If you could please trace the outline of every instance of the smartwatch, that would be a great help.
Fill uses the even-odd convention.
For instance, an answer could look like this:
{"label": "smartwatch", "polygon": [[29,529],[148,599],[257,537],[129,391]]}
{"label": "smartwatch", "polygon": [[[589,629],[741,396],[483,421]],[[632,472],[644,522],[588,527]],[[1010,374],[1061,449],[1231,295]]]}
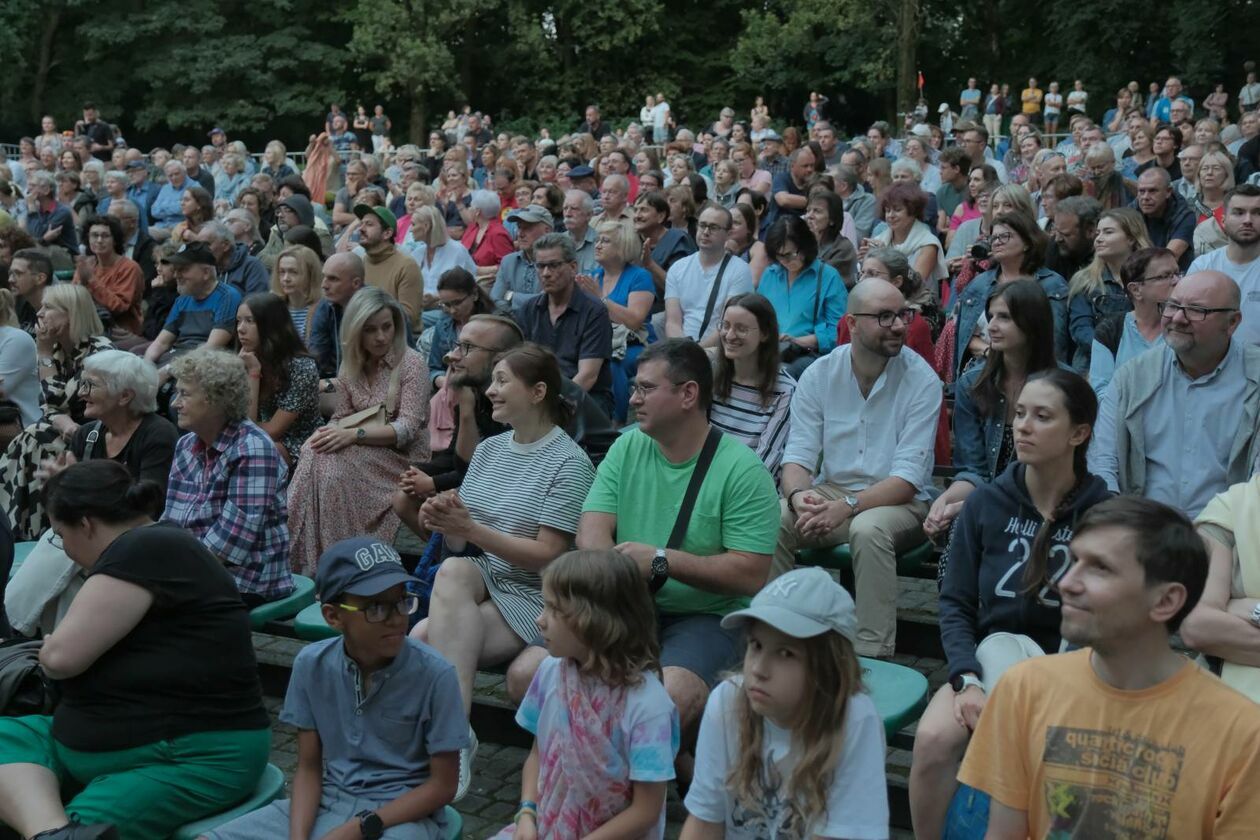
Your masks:
{"label": "smartwatch", "polygon": [[961,693],[968,688],[973,686],[979,688],[982,693],[986,693],[983,684],[974,674],[967,673],[953,677],[950,681],[950,685],[956,694]]}
{"label": "smartwatch", "polygon": [[652,593],[656,593],[665,583],[668,579],[669,575],[669,565],[665,548],[657,548],[656,552],[652,561],[650,568],[649,588]]}
{"label": "smartwatch", "polygon": [[360,831],[364,840],[378,840],[384,835],[385,827],[381,818],[374,811],[364,810],[354,814],[359,821]]}

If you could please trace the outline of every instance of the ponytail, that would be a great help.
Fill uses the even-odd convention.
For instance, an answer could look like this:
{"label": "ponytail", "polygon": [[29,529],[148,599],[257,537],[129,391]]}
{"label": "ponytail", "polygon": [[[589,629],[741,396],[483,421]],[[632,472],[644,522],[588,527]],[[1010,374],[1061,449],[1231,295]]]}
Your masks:
{"label": "ponytail", "polygon": [[77,463],[49,479],[43,490],[43,501],[50,518],[60,522],[76,522],[84,518],[93,518],[109,524],[120,524],[141,517],[157,518],[163,509],[164,495],[160,486],[151,480],[136,481],[123,465],[111,460],[101,459]]}

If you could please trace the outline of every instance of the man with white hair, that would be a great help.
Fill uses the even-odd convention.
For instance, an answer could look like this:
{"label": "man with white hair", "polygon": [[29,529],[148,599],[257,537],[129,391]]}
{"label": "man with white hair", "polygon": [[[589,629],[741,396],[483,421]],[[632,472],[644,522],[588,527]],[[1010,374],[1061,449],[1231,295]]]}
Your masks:
{"label": "man with white hair", "polygon": [[588,273],[595,268],[594,246],[596,235],[591,220],[594,213],[594,202],[591,196],[583,190],[571,189],[565,192],[563,214],[565,229],[575,244],[580,273]]}
{"label": "man with white hair", "polygon": [[266,269],[259,259],[249,254],[249,246],[236,241],[232,231],[222,222],[213,219],[203,224],[195,235],[195,240],[204,243],[215,257],[219,279],[233,286],[243,298],[251,294],[268,292],[270,284]]}
{"label": "man with white hair", "polygon": [[31,174],[28,181],[26,231],[42,246],[61,246],[71,255],[78,255],[78,244],[73,216],[70,209],[58,202],[56,198],[56,184],[54,176],[50,172],[40,171]]}
{"label": "man with white hair", "polygon": [[601,185],[600,200],[602,207],[602,212],[591,221],[590,226],[596,228],[604,222],[612,222],[632,219],[632,214],[628,207],[628,201],[630,185],[626,176],[618,174],[611,174],[606,177]]}

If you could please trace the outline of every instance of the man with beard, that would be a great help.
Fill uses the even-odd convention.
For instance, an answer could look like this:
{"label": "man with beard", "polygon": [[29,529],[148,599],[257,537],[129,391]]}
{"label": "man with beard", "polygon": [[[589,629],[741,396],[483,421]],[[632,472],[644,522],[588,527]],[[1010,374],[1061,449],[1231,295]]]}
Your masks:
{"label": "man with beard", "polygon": [[1191,265],[1190,272],[1210,270],[1222,272],[1234,280],[1241,292],[1241,307],[1242,321],[1238,333],[1238,339],[1245,344],[1260,344],[1260,186],[1242,183],[1226,194],[1224,228],[1229,244],[1198,257]]}
{"label": "man with beard", "polygon": [[924,542],[922,526],[931,496],[934,442],[942,395],[941,382],[926,361],[904,346],[908,323],[914,316],[900,291],[885,280],[867,279],[853,287],[845,317],[853,339],[805,369],[792,399],[792,425],[783,457],[781,519],[771,578],[794,568],[796,549],[850,544],[855,577],[858,628],[856,650],[862,656],[889,657],[895,652],[897,579],[896,556]]}
{"label": "man with beard", "polygon": [[[410,466],[399,478],[399,487],[393,498],[393,508],[405,525],[418,534],[426,533],[419,518],[419,509],[424,500],[433,494],[459,488],[477,445],[483,440],[509,429],[492,418],[492,406],[485,392],[490,383],[495,357],[521,344],[525,337],[516,322],[506,317],[493,315],[473,315],[462,329],[448,356],[450,374],[447,385],[454,390],[455,431],[450,446],[444,451],[435,453],[431,461]],[[561,391],[563,399],[574,409],[565,430],[590,456],[597,465],[620,433],[591,397],[568,378],[562,378]]]}
{"label": "man with beard", "polygon": [[1064,655],[1035,657],[1006,670],[985,705],[959,773],[959,780],[991,795],[986,838],[1065,837],[1250,837],[1260,817],[1260,801],[1248,794],[1260,783],[1260,711],[1253,702],[1175,651],[1168,644],[1204,591],[1210,565],[1201,537],[1184,515],[1146,499],[1120,497],[1095,505],[1077,522],[1070,546],[1072,563],[1055,588],[1062,602],[1061,637],[1078,649]]}
{"label": "man with beard", "polygon": [[1118,368],[1102,402],[1089,451],[1089,471],[1103,478],[1114,492],[1144,496],[1168,505],[1193,518],[1217,494],[1250,478],[1260,447],[1260,346],[1246,345],[1232,337],[1240,322],[1240,290],[1236,283],[1220,271],[1200,271],[1180,279],[1161,308],[1165,346],[1151,349]]}
{"label": "man with beard", "polygon": [[387,208],[359,204],[354,207],[354,215],[360,220],[359,241],[365,252],[365,279],[367,284],[382,289],[396,299],[406,311],[409,326],[418,324],[422,306],[423,283],[419,265],[406,253],[395,246],[396,218]]}
{"label": "man with beard", "polygon": [[1046,256],[1046,266],[1064,278],[1070,278],[1091,263],[1094,255],[1093,243],[1098,219],[1102,211],[1101,204],[1093,198],[1086,196],[1073,196],[1056,203],[1051,236],[1052,244]]}

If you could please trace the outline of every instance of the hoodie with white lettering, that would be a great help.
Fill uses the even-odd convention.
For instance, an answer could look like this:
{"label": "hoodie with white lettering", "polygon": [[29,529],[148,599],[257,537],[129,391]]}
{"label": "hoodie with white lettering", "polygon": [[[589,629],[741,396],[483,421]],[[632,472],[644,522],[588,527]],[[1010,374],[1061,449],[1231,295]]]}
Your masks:
{"label": "hoodie with white lettering", "polygon": [[[944,569],[939,602],[940,631],[951,678],[964,673],[982,673],[974,652],[979,642],[995,631],[1028,635],[1048,653],[1058,652],[1060,644],[1060,599],[1051,585],[1041,585],[1030,591],[1022,578],[1036,538],[1044,520],[1031,499],[1024,479],[1026,467],[1015,461],[993,481],[977,487],[957,516],[943,560]],[[1051,529],[1046,566],[1046,578],[1053,583],[1065,573],[1070,563],[1069,544],[1077,521],[1088,508],[1112,496],[1103,479],[1091,474],[1061,503]]]}

